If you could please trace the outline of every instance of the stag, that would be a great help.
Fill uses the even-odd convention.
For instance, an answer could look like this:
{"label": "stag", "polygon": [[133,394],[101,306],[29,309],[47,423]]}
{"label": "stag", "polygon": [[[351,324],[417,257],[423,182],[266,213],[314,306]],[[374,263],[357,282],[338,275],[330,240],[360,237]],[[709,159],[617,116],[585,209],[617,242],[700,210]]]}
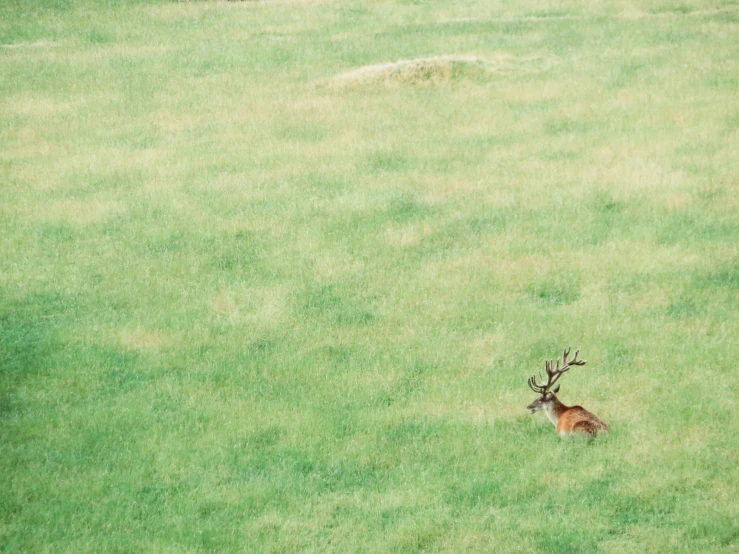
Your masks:
{"label": "stag", "polygon": [[[580,350],[576,350],[573,358],[569,360],[570,347],[564,350],[561,362],[557,360],[555,368],[553,361],[546,360],[545,367],[547,378],[546,384],[539,384],[533,375],[528,381],[529,387],[540,396],[526,408],[532,414],[542,409],[554,425],[558,434],[562,437],[577,435],[587,435],[594,436],[600,433],[606,433],[610,430],[607,425],[592,413],[580,406],[568,407],[558,400],[555,393],[559,392],[560,384],[553,389],[552,388],[559,378],[572,367],[585,365],[586,361],[577,359]],[[539,381],[543,383],[544,379],[539,371]]]}

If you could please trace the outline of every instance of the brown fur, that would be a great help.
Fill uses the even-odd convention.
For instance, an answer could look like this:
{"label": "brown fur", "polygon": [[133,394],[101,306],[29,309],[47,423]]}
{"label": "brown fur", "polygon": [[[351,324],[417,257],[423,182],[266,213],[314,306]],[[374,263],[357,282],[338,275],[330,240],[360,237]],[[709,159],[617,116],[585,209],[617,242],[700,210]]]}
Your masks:
{"label": "brown fur", "polygon": [[560,402],[554,393],[546,392],[526,408],[532,413],[541,410],[545,411],[549,419],[555,425],[556,431],[561,437],[582,434],[594,436],[600,433],[606,433],[610,430],[607,425],[592,413],[580,406],[569,407]]}
{"label": "brown fur", "polygon": [[[559,401],[555,394],[560,390],[559,386],[552,388],[561,375],[572,367],[585,365],[586,361],[577,359],[580,350],[576,350],[573,360],[567,360],[570,351],[569,347],[564,350],[561,361],[557,361],[555,366],[553,361],[545,361],[545,367],[547,378],[546,382],[538,383],[535,375],[528,380],[529,387],[540,396],[526,408],[531,414],[543,409],[549,419],[555,426],[557,433],[562,437],[578,434],[594,436],[599,433],[606,433],[610,430],[607,425],[592,413],[579,406],[568,407]],[[541,379],[541,372],[538,377]]]}
{"label": "brown fur", "polygon": [[586,433],[594,436],[600,432],[609,432],[608,426],[596,416],[592,413],[580,406],[568,407],[563,405],[563,409],[560,415],[556,427],[557,433],[563,436],[579,433]]}

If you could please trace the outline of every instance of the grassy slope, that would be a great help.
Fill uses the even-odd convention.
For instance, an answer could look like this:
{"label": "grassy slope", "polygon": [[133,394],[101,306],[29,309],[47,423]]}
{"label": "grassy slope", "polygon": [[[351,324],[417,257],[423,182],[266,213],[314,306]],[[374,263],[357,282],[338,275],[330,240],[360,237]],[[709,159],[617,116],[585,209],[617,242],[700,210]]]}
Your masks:
{"label": "grassy slope", "polygon": [[[0,403],[0,548],[8,551],[483,552],[721,552],[739,550],[737,360],[739,277],[737,42],[739,8],[731,2],[528,2],[291,3],[95,4],[62,1],[31,9],[19,1],[0,7],[0,168]],[[563,401],[583,404],[611,424],[612,436],[592,444],[561,442],[544,418],[525,415],[527,377],[568,343],[580,347],[589,364],[563,378]],[[341,83],[333,78],[361,66],[431,55],[474,55],[494,61],[492,72],[461,69],[433,85],[423,79]]]}

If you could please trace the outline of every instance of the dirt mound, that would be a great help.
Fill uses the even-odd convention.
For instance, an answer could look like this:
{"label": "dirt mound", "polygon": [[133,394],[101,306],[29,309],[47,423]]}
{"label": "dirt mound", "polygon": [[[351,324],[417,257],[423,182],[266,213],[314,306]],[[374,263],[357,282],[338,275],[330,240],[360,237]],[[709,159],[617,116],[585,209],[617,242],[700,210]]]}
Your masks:
{"label": "dirt mound", "polygon": [[444,55],[396,61],[397,62],[368,65],[340,74],[333,78],[333,83],[339,86],[380,85],[392,86],[397,85],[423,86],[428,85],[442,85],[464,80],[473,81],[483,81],[497,74],[513,72],[522,67],[521,61],[509,56],[500,56],[496,58],[485,58],[476,56]]}

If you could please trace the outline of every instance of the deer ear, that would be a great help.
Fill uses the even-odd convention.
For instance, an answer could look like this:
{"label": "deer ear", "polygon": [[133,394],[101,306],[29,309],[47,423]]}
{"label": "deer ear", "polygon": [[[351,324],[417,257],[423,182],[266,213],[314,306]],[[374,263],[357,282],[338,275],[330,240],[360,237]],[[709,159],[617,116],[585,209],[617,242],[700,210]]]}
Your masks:
{"label": "deer ear", "polygon": [[558,386],[554,388],[552,392],[557,393],[558,393],[560,389],[560,385],[556,385]]}

